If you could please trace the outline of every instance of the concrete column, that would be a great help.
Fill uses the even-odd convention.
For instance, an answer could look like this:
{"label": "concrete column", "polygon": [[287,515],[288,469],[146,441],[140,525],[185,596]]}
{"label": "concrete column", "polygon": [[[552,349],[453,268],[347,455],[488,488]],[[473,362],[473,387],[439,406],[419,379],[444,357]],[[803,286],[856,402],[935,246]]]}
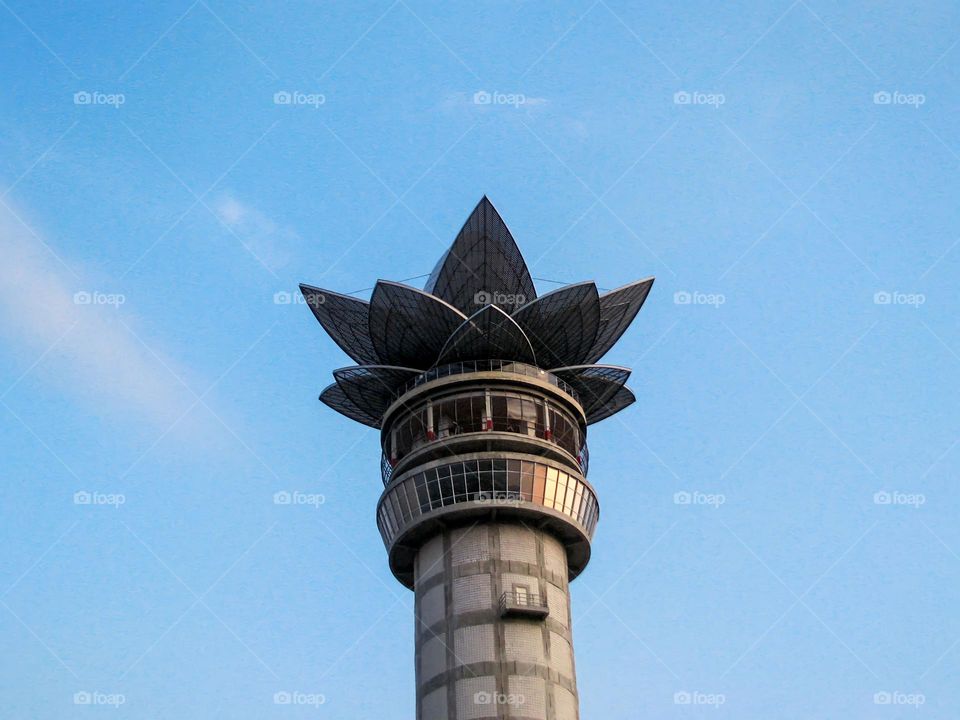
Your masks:
{"label": "concrete column", "polygon": [[[578,703],[573,657],[567,562],[563,545],[549,533],[519,522],[485,522],[441,531],[422,546],[415,561],[417,720],[491,720],[505,718],[528,720],[579,720]],[[512,593],[517,585],[544,599],[549,612],[545,618],[501,617],[499,600],[504,592]]]}

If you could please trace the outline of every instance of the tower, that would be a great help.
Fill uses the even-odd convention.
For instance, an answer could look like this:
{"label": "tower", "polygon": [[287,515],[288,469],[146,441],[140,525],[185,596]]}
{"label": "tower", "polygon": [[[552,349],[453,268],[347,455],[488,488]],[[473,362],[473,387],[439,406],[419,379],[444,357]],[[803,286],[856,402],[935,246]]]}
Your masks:
{"label": "tower", "polygon": [[369,302],[307,285],[300,286],[310,308],[329,335],[358,365],[333,371],[335,381],[322,392],[320,400],[347,417],[380,430],[383,491],[375,514],[394,577],[415,593],[416,720],[492,720],[499,717],[532,720],[576,720],[579,716],[568,584],[586,567],[600,510],[595,490],[588,480],[587,426],[613,415],[636,400],[625,384],[631,371],[623,367],[595,364],[616,342],[635,317],[654,283],[651,277],[601,295],[592,281],[569,285],[540,296],[513,237],[487,197],[482,198],[422,289],[378,280]]}

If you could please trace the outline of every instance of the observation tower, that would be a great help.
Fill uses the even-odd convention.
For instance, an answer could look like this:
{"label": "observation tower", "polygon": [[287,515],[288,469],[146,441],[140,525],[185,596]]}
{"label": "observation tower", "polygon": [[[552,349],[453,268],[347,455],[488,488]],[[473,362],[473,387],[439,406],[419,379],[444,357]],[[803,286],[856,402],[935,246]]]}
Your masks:
{"label": "observation tower", "polygon": [[380,431],[383,490],[375,515],[394,577],[415,595],[416,720],[577,720],[579,715],[568,584],[586,568],[600,511],[596,493],[588,479],[587,427],[618,412],[636,400],[625,385],[630,369],[597,364],[633,321],[652,287],[651,277],[601,295],[593,281],[568,285],[540,296],[511,233],[487,197],[482,198],[422,289],[380,279],[368,301],[307,285],[299,286],[310,308],[330,337],[358,364],[333,371],[335,381],[322,392],[320,400],[343,415]]}

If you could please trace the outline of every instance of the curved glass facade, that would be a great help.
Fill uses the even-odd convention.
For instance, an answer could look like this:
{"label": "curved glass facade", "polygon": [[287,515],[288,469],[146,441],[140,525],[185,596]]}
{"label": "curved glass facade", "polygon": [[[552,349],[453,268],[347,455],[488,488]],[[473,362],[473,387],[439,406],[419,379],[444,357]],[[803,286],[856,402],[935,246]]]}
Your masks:
{"label": "curved glass facade", "polygon": [[461,461],[415,473],[401,480],[387,489],[381,499],[377,514],[378,527],[388,546],[392,543],[400,529],[416,518],[428,512],[461,503],[484,503],[508,505],[515,503],[531,503],[560,512],[579,524],[591,538],[599,515],[598,503],[590,487],[578,477],[552,466],[533,461],[497,458]]}
{"label": "curved glass facade", "polygon": [[540,396],[496,389],[476,389],[428,401],[409,410],[393,423],[389,436],[384,439],[384,452],[394,465],[412,452],[431,442],[440,441],[463,434],[490,431],[515,433],[552,442],[576,458],[580,456],[584,444],[580,427],[572,415]]}

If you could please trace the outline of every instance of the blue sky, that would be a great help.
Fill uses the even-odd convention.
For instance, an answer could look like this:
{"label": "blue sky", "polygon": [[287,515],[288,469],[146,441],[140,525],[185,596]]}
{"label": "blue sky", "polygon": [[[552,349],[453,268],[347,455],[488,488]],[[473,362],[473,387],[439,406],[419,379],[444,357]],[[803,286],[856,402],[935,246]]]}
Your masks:
{"label": "blue sky", "polygon": [[[635,406],[591,429],[591,477],[603,508],[590,567],[572,586],[579,687],[584,718],[953,717],[960,711],[955,679],[960,668],[960,447],[960,328],[957,316],[960,12],[954,3],[743,2],[393,3],[31,3],[3,0],[0,11],[5,61],[0,72],[0,369],[4,498],[0,528],[0,693],[9,717],[306,717],[406,719],[413,716],[412,596],[391,578],[373,516],[379,489],[377,435],[320,406],[315,397],[346,359],[301,304],[282,302],[300,281],[347,292],[427,273],[484,192],[505,216],[543,290],[586,278],[607,289],[653,274],[658,280],[642,314],[606,361],[634,367]],[[279,490],[323,494],[320,507],[273,505]],[[281,690],[324,696],[322,707],[274,705]],[[77,692],[124,699],[120,708],[75,705]],[[75,504],[76,492],[98,493],[96,504]],[[277,92],[300,93],[290,105],[273,102]]]}

